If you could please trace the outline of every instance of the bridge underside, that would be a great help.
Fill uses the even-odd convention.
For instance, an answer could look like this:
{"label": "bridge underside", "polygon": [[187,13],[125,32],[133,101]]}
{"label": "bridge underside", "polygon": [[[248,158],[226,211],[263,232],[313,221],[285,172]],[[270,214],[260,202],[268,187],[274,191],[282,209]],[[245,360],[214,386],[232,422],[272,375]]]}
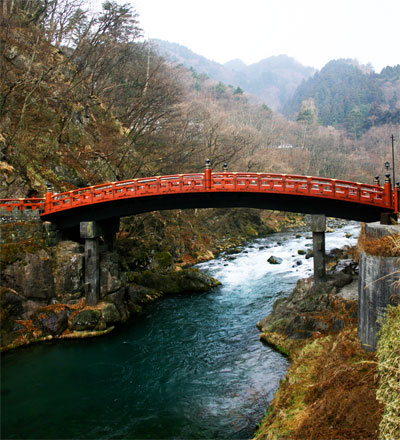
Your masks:
{"label": "bridge underside", "polygon": [[288,194],[236,192],[201,192],[195,193],[166,194],[123,199],[79,207],[42,216],[42,220],[57,223],[58,228],[65,229],[76,227],[83,221],[98,221],[161,210],[205,208],[237,208],[242,207],[264,209],[309,214],[325,214],[326,216],[365,222],[379,221],[381,213],[392,211],[390,209],[358,203],[353,200],[349,201],[343,201],[325,198]]}

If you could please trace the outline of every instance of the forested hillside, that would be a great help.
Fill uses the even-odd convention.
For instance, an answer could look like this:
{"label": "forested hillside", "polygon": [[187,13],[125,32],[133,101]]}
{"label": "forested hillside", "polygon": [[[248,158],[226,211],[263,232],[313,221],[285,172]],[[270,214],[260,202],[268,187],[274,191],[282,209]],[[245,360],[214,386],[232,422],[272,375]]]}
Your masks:
{"label": "forested hillside", "polygon": [[217,63],[195,53],[189,49],[181,45],[160,40],[153,40],[152,43],[157,51],[169,61],[175,64],[180,64],[200,74],[204,74],[215,80],[240,88],[258,97],[274,110],[281,110],[284,105],[292,96],[298,85],[314,73],[314,69],[302,65],[294,59],[285,55],[273,56],[248,66],[240,60],[232,60],[224,64]]}
{"label": "forested hillside", "polygon": [[300,120],[306,118],[307,103],[313,102],[318,122],[325,126],[333,126],[337,128],[345,129],[348,136],[354,139],[359,139],[369,128],[386,124],[400,124],[400,65],[384,68],[380,74],[376,74],[366,66],[362,66],[352,60],[341,60],[331,61],[311,78],[305,81],[299,86],[291,100],[289,100],[284,109],[284,114],[290,118]]}

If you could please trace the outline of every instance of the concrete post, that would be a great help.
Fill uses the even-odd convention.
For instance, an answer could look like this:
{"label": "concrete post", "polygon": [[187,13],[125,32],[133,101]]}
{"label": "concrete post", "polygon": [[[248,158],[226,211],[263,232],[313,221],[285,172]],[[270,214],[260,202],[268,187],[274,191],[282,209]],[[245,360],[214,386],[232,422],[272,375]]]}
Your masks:
{"label": "concrete post", "polygon": [[318,285],[324,281],[326,277],[325,256],[325,241],[326,219],[325,215],[311,215],[311,228],[313,235],[313,251],[314,273],[314,285]]}
{"label": "concrete post", "polygon": [[[360,248],[359,273],[358,302],[358,336],[365,351],[375,351],[378,339],[377,335],[382,323],[385,312],[388,305],[396,305],[400,304],[400,294],[395,283],[399,281],[398,262],[398,257],[388,257],[376,255],[370,255]],[[376,240],[389,235],[400,235],[400,226],[381,225],[380,223],[365,224],[364,233],[369,240]]]}
{"label": "concrete post", "polygon": [[85,291],[86,301],[88,305],[95,305],[98,303],[100,296],[100,255],[99,251],[100,229],[96,221],[80,222],[80,236],[85,239]]}

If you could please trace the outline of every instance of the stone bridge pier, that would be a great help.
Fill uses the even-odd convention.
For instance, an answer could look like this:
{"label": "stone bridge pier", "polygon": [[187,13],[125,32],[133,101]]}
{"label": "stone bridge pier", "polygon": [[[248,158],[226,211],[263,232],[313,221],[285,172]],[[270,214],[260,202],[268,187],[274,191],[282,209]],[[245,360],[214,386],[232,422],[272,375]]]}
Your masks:
{"label": "stone bridge pier", "polygon": [[103,221],[90,221],[80,222],[80,236],[85,242],[85,294],[87,305],[95,305],[99,302],[100,296],[100,255],[101,251],[106,250],[110,251],[114,250],[116,238],[116,234],[119,230],[120,218],[112,218],[114,219]]}
{"label": "stone bridge pier", "polygon": [[311,215],[311,227],[313,239],[313,257],[314,279],[314,284],[316,285],[320,284],[325,281],[326,277],[326,263],[325,242],[326,220],[326,215]]}

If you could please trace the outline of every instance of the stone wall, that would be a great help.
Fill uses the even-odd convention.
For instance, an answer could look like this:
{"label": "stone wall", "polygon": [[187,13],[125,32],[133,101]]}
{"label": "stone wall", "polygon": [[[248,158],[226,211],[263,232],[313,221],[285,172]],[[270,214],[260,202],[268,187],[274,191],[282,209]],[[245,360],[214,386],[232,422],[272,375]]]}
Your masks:
{"label": "stone wall", "polygon": [[398,284],[400,277],[399,259],[397,245],[397,240],[399,240],[400,226],[388,225],[382,225],[375,223],[366,225],[360,238],[359,302],[358,307],[359,318],[358,323],[358,336],[364,348],[369,351],[375,351],[384,313],[388,305],[396,305],[400,303],[400,292]]}

